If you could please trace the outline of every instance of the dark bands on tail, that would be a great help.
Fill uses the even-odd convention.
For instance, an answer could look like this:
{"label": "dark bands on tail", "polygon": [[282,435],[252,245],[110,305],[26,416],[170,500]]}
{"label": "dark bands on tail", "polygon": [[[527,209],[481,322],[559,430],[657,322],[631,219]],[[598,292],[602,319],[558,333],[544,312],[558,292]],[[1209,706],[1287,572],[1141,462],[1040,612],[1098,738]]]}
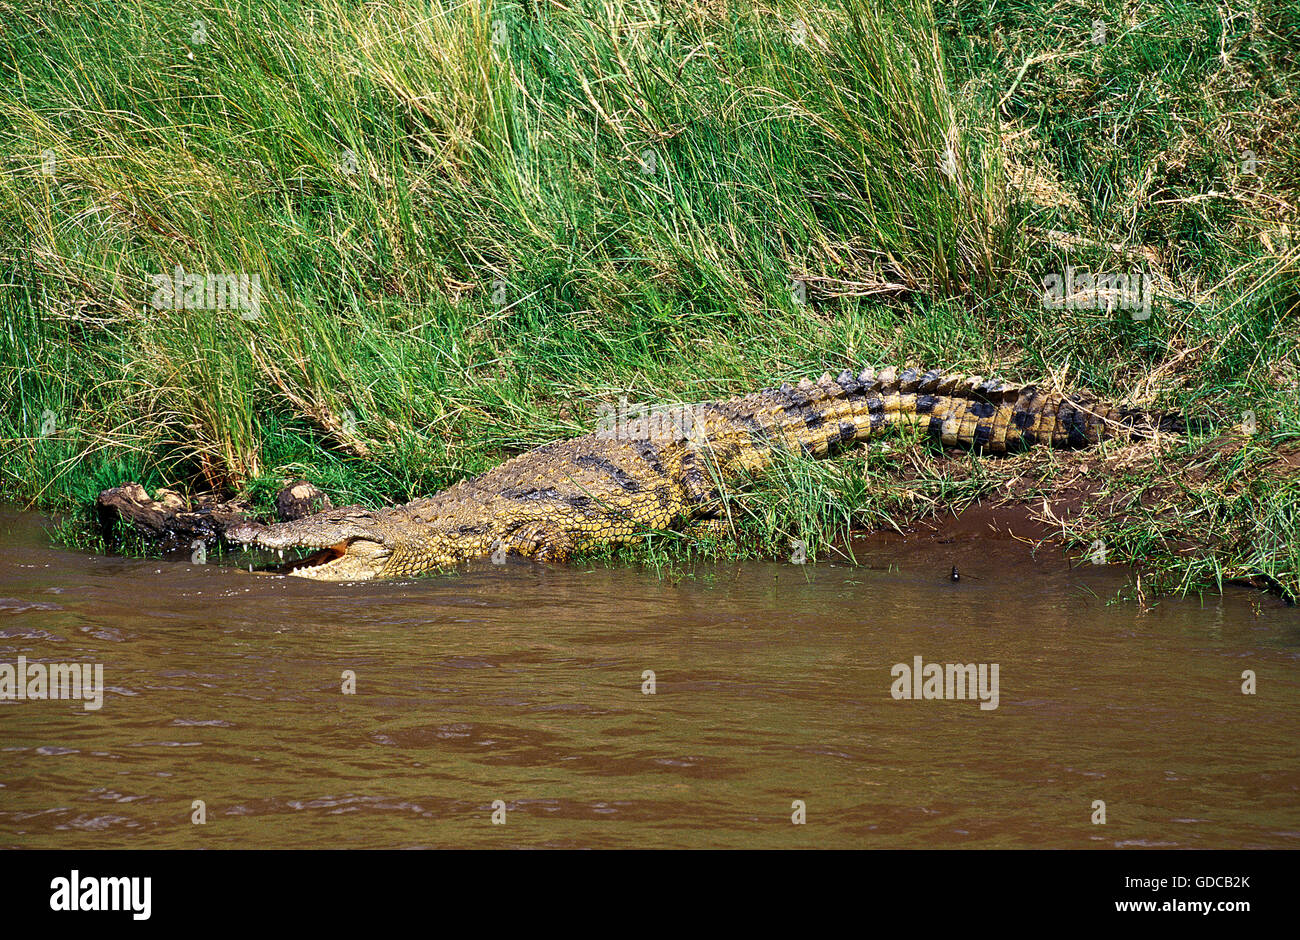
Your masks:
{"label": "dark bands on tail", "polygon": [[993,379],[954,373],[888,368],[878,372],[870,368],[856,375],[846,370],[834,379],[827,373],[817,383],[805,379],[796,386],[786,385],[727,403],[735,419],[769,436],[796,445],[818,457],[851,442],[864,440],[894,424],[912,424],[924,428],[931,436],[949,446],[965,445],[993,453],[1016,451],[1039,443],[1058,448],[1084,447],[1112,437],[1143,438],[1156,433],[1183,433],[1187,426],[1181,415],[1115,408],[1086,392],[1060,393],[1033,385],[1015,386]]}
{"label": "dark bands on tail", "polygon": [[1121,423],[1135,432],[1135,436],[1140,436],[1144,433],[1161,432],[1165,433],[1184,434],[1189,430],[1189,424],[1182,414],[1174,413],[1147,412],[1133,409],[1124,409],[1119,411]]}

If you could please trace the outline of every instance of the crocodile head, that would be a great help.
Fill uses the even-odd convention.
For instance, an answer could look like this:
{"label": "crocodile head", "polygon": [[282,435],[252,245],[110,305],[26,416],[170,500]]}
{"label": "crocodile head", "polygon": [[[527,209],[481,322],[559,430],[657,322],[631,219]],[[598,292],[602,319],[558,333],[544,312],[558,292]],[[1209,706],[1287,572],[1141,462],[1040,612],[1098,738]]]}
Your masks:
{"label": "crocodile head", "polygon": [[356,506],[327,511],[293,521],[267,525],[256,523],[241,524],[225,534],[228,540],[237,543],[291,553],[285,564],[275,570],[297,576],[329,581],[356,581],[410,574],[429,565],[412,566],[409,537],[388,513],[368,511]]}

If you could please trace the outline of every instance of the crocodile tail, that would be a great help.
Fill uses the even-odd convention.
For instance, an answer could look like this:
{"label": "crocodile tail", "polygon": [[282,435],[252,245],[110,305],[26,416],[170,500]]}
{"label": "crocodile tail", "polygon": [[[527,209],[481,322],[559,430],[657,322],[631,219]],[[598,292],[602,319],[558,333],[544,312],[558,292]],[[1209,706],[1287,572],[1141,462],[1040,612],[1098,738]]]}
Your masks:
{"label": "crocodile tail", "polygon": [[1119,409],[1118,420],[1122,426],[1129,429],[1134,437],[1138,437],[1157,432],[1184,434],[1191,430],[1206,431],[1210,426],[1208,421],[1201,419],[1189,419],[1180,413],[1172,412],[1150,412],[1137,409]]}
{"label": "crocodile tail", "polygon": [[878,371],[869,368],[856,375],[846,370],[837,379],[825,374],[819,382],[803,381],[797,386],[785,385],[732,404],[754,403],[738,416],[744,422],[760,421],[767,433],[818,457],[849,443],[865,440],[892,425],[916,424],[947,446],[965,445],[996,454],[1040,444],[1063,448],[1088,446],[1108,437],[1140,438],[1157,431],[1181,432],[1185,426],[1181,416],[1115,408],[1086,392],[1062,393],[1031,385],[1017,386],[984,377],[930,370],[888,368]]}

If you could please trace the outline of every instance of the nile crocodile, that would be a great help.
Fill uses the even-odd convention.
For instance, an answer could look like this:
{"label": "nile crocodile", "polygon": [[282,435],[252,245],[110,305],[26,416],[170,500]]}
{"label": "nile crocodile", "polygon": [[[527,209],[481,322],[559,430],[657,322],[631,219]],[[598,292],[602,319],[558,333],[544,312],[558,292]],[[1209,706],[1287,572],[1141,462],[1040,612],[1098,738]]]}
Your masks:
{"label": "nile crocodile", "polygon": [[313,553],[285,567],[294,575],[329,580],[405,577],[479,556],[513,554],[559,562],[575,551],[634,541],[649,531],[680,527],[717,513],[720,493],[765,467],[779,447],[820,457],[898,424],[918,424],[946,445],[965,445],[996,454],[1040,443],[1056,447],[1082,447],[1108,436],[1135,436],[1183,429],[1178,417],[1112,407],[1085,393],[1067,394],[1030,385],[1014,386],[976,376],[888,368],[801,381],[734,399],[683,407],[687,421],[615,421],[613,427],[541,446],[428,498],[377,511],[350,506],[268,526],[249,522],[226,534],[231,541],[274,549],[306,549]]}

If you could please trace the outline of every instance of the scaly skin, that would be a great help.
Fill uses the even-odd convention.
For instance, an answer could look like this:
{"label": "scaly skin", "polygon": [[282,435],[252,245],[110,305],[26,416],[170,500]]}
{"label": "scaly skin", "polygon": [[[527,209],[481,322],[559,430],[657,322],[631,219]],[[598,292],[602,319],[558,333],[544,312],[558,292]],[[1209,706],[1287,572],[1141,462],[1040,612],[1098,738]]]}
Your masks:
{"label": "scaly skin", "polygon": [[687,407],[688,420],[671,427],[620,425],[580,437],[544,445],[428,498],[377,511],[349,507],[270,526],[246,525],[229,534],[232,540],[272,549],[316,549],[316,554],[291,568],[291,574],[328,581],[404,577],[499,551],[559,562],[576,550],[634,541],[648,530],[665,530],[711,516],[721,490],[766,467],[775,448],[799,449],[820,457],[900,423],[919,424],[946,445],[964,444],[997,454],[1039,443],[1060,447],[1084,447],[1106,436],[1131,436],[1152,430],[1181,430],[1178,419],[1113,408],[1085,393],[1068,395],[968,376],[891,368],[787,385],[731,400]]}

